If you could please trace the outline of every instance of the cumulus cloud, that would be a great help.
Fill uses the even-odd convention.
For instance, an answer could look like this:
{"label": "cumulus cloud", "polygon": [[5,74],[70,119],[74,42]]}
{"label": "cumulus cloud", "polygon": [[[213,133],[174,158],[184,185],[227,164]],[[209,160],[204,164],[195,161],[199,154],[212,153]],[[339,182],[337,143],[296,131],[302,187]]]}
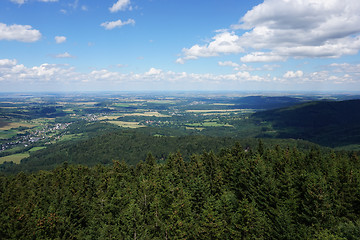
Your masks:
{"label": "cumulus cloud", "polygon": [[302,71],[300,70],[299,70],[295,72],[294,71],[290,71],[286,72],[283,76],[285,78],[298,78],[303,76],[304,75]]}
{"label": "cumulus cloud", "polygon": [[183,63],[187,60],[192,59],[197,59],[200,57],[208,57],[217,56],[221,54],[234,53],[239,53],[245,50],[240,46],[239,41],[239,37],[233,32],[221,32],[213,37],[211,42],[207,44],[201,46],[199,45],[195,45],[188,49],[186,47],[182,51],[182,55],[185,57],[178,58],[176,62]]}
{"label": "cumulus cloud", "polygon": [[75,58],[75,56],[73,56],[67,52],[63,52],[65,53],[58,54],[53,57],[57,58]]}
{"label": "cumulus cloud", "polygon": [[102,23],[101,26],[105,28],[106,30],[110,30],[115,28],[117,27],[121,27],[125,25],[133,25],[135,24],[135,20],[131,19],[126,20],[128,21],[123,21],[119,19],[120,20],[115,21],[111,21]]}
{"label": "cumulus cloud", "polygon": [[19,82],[24,88],[20,90],[26,90],[28,86],[22,84],[25,82],[37,84],[48,81],[56,81],[60,82],[66,79],[76,79],[79,74],[74,72],[74,68],[63,65],[52,64],[44,63],[39,66],[27,67],[22,64],[18,64],[15,60],[4,59],[0,59],[0,81],[4,80],[13,86],[19,87]]}
{"label": "cumulus cloud", "polygon": [[41,35],[40,31],[32,28],[32,26],[28,25],[20,25],[14,24],[9,26],[3,23],[0,23],[0,40],[18,41],[23,42],[34,42],[40,40],[41,36]]}
{"label": "cumulus cloud", "polygon": [[124,11],[124,10],[128,9],[132,10],[131,9],[130,3],[131,4],[130,0],[118,0],[117,2],[113,4],[113,6],[109,8],[110,12]]}
{"label": "cumulus cloud", "polygon": [[[331,0],[327,1],[311,0],[294,1],[284,0],[265,0],[264,2],[256,6],[245,14],[238,23],[231,26],[232,31],[227,33],[231,35],[234,40],[232,48],[225,52],[211,50],[211,46],[216,43],[219,34],[216,35],[211,42],[203,46],[195,45],[187,49],[182,50],[182,57],[177,61],[182,63],[186,60],[202,57],[217,56],[218,54],[227,53],[238,54],[240,49],[244,49],[248,53],[241,60],[245,62],[255,62],[282,61],[288,58],[336,58],[345,55],[357,54],[360,48],[360,1],[356,0]],[[240,35],[236,34],[237,30],[246,31]]]}
{"label": "cumulus cloud", "polygon": [[218,64],[220,66],[226,66],[235,67],[239,67],[239,64],[235,63],[231,61],[223,61],[225,62],[219,61]]}
{"label": "cumulus cloud", "polygon": [[0,59],[0,68],[6,68],[14,66],[18,63],[17,62],[15,59]]}
{"label": "cumulus cloud", "polygon": [[[237,71],[230,74],[206,74],[168,71],[152,67],[147,71],[136,73],[123,73],[106,69],[100,69],[85,73],[78,72],[75,68],[65,64],[52,64],[46,63],[36,66],[28,67],[18,63],[15,59],[0,59],[0,79],[3,91],[17,90],[18,91],[26,91],[42,89],[47,86],[46,90],[59,90],[59,86],[67,85],[69,90],[82,90],[86,89],[99,90],[121,90],[125,89],[138,91],[139,87],[153,89],[161,89],[165,86],[177,86],[173,89],[194,89],[196,85],[200,89],[222,89],[233,90],[251,86],[267,86],[276,89],[276,84],[290,86],[294,90],[302,86],[312,86],[316,84],[324,86],[333,86],[333,89],[337,89],[342,86],[352,86],[354,90],[358,90],[360,81],[358,64],[333,64],[326,66],[327,70],[309,73],[305,73],[300,70],[292,71],[288,71],[281,76],[277,76],[256,74],[245,70]],[[345,72],[353,68],[353,72]],[[233,65],[229,62],[224,65]]]}
{"label": "cumulus cloud", "polygon": [[65,42],[67,38],[64,36],[55,36],[55,40],[57,44],[64,43]]}
{"label": "cumulus cloud", "polygon": [[163,71],[160,69],[152,68],[151,67],[149,71],[144,74],[147,75],[157,75],[161,73]]}

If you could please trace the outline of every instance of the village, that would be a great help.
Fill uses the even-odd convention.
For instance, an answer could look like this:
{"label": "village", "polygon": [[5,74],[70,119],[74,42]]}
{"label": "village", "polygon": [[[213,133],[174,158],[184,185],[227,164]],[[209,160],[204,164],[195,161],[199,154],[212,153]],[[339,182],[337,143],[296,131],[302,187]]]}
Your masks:
{"label": "village", "polygon": [[33,146],[37,143],[40,142],[44,144],[50,144],[54,141],[58,140],[67,132],[63,130],[66,130],[72,123],[70,122],[68,123],[56,123],[52,125],[51,124],[47,124],[40,130],[26,131],[25,134],[19,134],[11,139],[11,141],[4,143],[0,145],[0,153],[4,151],[18,147],[25,148],[29,148]]}

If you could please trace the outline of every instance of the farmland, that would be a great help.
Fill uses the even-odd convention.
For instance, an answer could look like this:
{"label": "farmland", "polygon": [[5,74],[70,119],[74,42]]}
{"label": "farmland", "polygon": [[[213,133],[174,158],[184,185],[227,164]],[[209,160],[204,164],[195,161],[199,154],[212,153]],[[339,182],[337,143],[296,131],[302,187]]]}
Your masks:
{"label": "farmland", "polygon": [[[276,136],[277,132],[266,120],[262,122],[251,120],[251,115],[256,112],[324,98],[324,96],[290,96],[251,96],[238,93],[234,94],[218,93],[206,94],[174,93],[170,94],[158,93],[149,94],[137,93],[75,94],[4,94],[0,96],[0,157],[4,157],[1,162],[12,161],[17,164],[23,158],[27,157],[33,151],[28,149],[41,149],[58,142],[82,140],[95,135],[99,132],[119,128],[139,129],[154,128],[177,135],[186,135],[199,134],[213,136],[242,137]],[[329,96],[333,99],[340,97]]]}

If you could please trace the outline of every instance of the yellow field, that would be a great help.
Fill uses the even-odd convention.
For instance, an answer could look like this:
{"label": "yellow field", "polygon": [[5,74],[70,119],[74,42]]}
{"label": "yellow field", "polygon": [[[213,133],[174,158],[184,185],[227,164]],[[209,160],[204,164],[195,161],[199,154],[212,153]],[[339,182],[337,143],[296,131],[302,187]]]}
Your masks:
{"label": "yellow field", "polygon": [[79,105],[94,105],[98,103],[99,102],[72,102],[68,104]]}
{"label": "yellow field", "polygon": [[3,157],[0,157],[0,164],[4,163],[5,161],[10,162],[12,161],[13,162],[17,164],[20,164],[20,161],[25,158],[30,156],[29,153],[18,153],[20,154],[15,154]]}
{"label": "yellow field", "polygon": [[121,116],[101,116],[103,117],[99,117],[98,120],[113,120],[118,118]]}
{"label": "yellow field", "polygon": [[213,112],[211,113],[206,113],[202,114],[203,116],[218,115],[230,115],[230,112],[221,113],[217,112]]}
{"label": "yellow field", "polygon": [[160,112],[146,112],[142,113],[137,113],[123,114],[123,116],[144,116],[151,117],[149,116],[160,117],[171,117],[171,116],[159,113]]}
{"label": "yellow field", "polygon": [[0,128],[0,130],[9,130],[13,128],[17,128],[21,126],[23,127],[27,127],[29,128],[37,126],[29,123],[19,122],[9,122],[9,124]]}
{"label": "yellow field", "polygon": [[206,128],[196,127],[190,127],[186,126],[185,128],[188,130],[197,130],[201,131],[205,129]]}
{"label": "yellow field", "polygon": [[216,110],[186,110],[186,112],[199,113],[206,113],[217,112],[221,113],[228,112],[249,112],[249,109],[218,109],[220,110],[214,109]]}
{"label": "yellow field", "polygon": [[174,104],[177,102],[173,100],[168,99],[170,100],[150,100],[146,102],[151,103],[167,104]]}
{"label": "yellow field", "polygon": [[50,122],[54,122],[55,120],[55,118],[39,118],[37,119],[33,119],[32,122],[38,126],[42,124]]}
{"label": "yellow field", "polygon": [[[150,116],[159,117],[171,117],[171,116],[159,113],[159,112],[141,112],[137,113],[133,113],[123,114],[121,116],[139,116],[152,117]],[[98,120],[113,120],[118,118],[120,117],[119,115],[117,116],[103,116],[98,118]]]}
{"label": "yellow field", "polygon": [[146,127],[142,125],[139,125],[139,122],[133,122],[117,121],[108,121],[108,122],[122,127],[129,128],[135,128]]}

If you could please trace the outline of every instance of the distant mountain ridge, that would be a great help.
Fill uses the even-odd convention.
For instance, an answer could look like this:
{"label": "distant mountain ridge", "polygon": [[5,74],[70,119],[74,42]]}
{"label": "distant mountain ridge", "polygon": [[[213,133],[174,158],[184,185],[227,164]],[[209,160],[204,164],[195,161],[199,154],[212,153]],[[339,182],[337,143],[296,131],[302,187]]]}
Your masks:
{"label": "distant mountain ridge", "polygon": [[256,120],[270,122],[272,126],[277,132],[277,137],[284,138],[299,138],[317,143],[323,145],[333,147],[354,144],[360,144],[360,99],[355,100],[339,101],[315,101],[278,109],[264,111],[253,114],[253,116]]}

